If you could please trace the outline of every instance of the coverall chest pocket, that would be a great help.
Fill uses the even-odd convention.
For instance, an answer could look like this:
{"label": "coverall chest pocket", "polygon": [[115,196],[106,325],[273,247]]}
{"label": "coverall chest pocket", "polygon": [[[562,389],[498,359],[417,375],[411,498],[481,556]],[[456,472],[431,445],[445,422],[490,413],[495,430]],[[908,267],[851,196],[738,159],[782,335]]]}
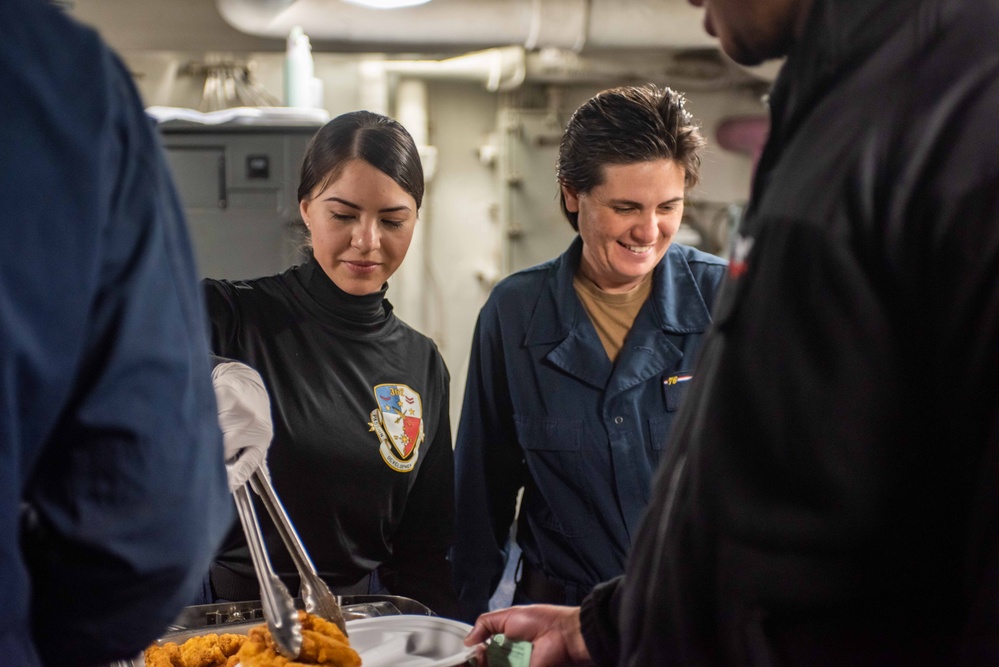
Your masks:
{"label": "coverall chest pocket", "polygon": [[674,372],[662,377],[662,392],[665,411],[663,416],[648,417],[648,432],[653,461],[658,465],[662,452],[667,449],[669,435],[673,422],[685,396],[693,376],[690,372]]}
{"label": "coverall chest pocket", "polygon": [[664,406],[666,411],[670,417],[679,409],[683,399],[686,395],[688,386],[693,378],[692,372],[681,372],[667,375],[662,378],[662,389]]}
{"label": "coverall chest pocket", "polygon": [[649,433],[651,448],[654,452],[659,452],[666,449],[668,433],[672,422],[672,415],[664,417],[652,417],[648,419],[649,427]]}
{"label": "coverall chest pocket", "polygon": [[583,420],[552,418],[514,417],[519,442],[535,487],[525,492],[523,511],[527,512],[529,519],[544,528],[568,537],[582,537],[592,532],[594,520],[590,496],[587,490],[593,482],[585,477],[582,443],[586,432]]}

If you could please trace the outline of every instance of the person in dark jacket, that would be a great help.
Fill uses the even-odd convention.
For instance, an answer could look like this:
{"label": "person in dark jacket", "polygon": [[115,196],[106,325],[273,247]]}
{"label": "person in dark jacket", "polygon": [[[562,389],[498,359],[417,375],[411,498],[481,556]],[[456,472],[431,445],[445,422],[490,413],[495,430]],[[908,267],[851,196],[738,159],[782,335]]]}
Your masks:
{"label": "person in dark jacket", "polygon": [[[453,535],[453,456],[449,420],[449,374],[434,342],[397,319],[386,296],[387,282],[403,261],[410,245],[424,191],[423,173],[418,151],[409,133],[395,120],[361,110],[334,118],[315,135],[306,151],[299,190],[300,212],[310,234],[311,254],[307,262],[278,275],[242,281],[205,280],[213,353],[247,364],[259,372],[270,396],[274,439],[267,456],[272,482],[320,575],[339,595],[386,591],[416,599],[443,616],[456,614],[447,553]],[[218,600],[259,599],[259,589],[245,541],[237,530],[210,571],[211,598]],[[296,567],[272,523],[263,519],[264,535],[274,567],[293,593],[299,589]]]}
{"label": "person in dark jacket", "polygon": [[232,518],[205,336],[205,317],[190,243],[163,153],[126,68],[93,31],[80,26],[43,0],[6,0],[0,4],[0,258],[0,664],[13,667],[93,665],[135,655],[162,632],[192,596]]}
{"label": "person in dark jacket", "polygon": [[581,106],[568,122],[559,150],[557,175],[563,212],[578,235],[563,256],[515,274],[496,284],[477,321],[456,447],[457,530],[451,558],[465,619],[471,622],[484,611],[502,575],[518,491],[524,489],[515,539],[522,551],[514,603],[579,604],[597,583],[621,574],[661,457],[669,452],[669,429],[688,385],[701,338],[711,322],[710,309],[726,267],[723,259],[673,242],[682,220],[685,191],[697,182],[703,140],[679,93],[649,85],[604,91]]}
{"label": "person in dark jacket", "polygon": [[745,64],[788,54],[770,98],[771,129],[701,359],[625,576],[600,587],[579,608],[528,608],[483,616],[468,642],[495,632],[535,640],[534,666],[564,662],[628,665],[975,666],[999,664],[999,127],[999,2],[995,0],[706,0],[707,26],[730,55]]}

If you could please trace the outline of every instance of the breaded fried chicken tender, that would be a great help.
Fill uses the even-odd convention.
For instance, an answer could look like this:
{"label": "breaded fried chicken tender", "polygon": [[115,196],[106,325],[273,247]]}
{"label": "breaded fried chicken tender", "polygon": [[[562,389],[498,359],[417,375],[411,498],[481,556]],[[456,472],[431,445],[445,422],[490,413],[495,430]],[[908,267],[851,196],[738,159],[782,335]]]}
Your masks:
{"label": "breaded fried chicken tender", "polygon": [[308,666],[335,667],[359,667],[361,663],[360,655],[350,647],[347,638],[336,625],[316,616],[299,611],[299,619],[302,625],[303,640],[300,655],[295,661],[280,655],[266,625],[256,627],[250,630],[248,640],[239,651],[238,656],[241,667],[304,667]]}
{"label": "breaded fried chicken tender", "polygon": [[224,655],[228,657],[234,657],[238,652],[241,647],[246,640],[246,636],[235,634],[223,634],[218,636],[218,641],[219,647]]}
{"label": "breaded fried chicken tender", "polygon": [[147,648],[144,653],[146,667],[176,667],[182,665],[179,646],[173,642],[167,642],[162,646],[152,645]]}
{"label": "breaded fried chicken tender", "polygon": [[191,638],[179,646],[175,643],[169,641],[161,647],[153,645],[145,650],[145,667],[235,667],[238,663],[237,653],[246,640],[245,636],[234,634],[219,635],[215,633]]}

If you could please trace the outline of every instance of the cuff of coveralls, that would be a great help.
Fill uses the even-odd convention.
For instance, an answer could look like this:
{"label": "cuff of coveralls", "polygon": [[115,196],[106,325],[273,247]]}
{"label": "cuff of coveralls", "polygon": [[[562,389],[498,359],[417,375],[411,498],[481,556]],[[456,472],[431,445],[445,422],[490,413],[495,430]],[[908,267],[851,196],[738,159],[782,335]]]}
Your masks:
{"label": "cuff of coveralls", "polygon": [[623,577],[619,577],[608,582],[598,585],[582,602],[580,613],[581,633],[594,665],[615,665],[620,652],[620,641],[615,620],[617,592],[623,581]]}

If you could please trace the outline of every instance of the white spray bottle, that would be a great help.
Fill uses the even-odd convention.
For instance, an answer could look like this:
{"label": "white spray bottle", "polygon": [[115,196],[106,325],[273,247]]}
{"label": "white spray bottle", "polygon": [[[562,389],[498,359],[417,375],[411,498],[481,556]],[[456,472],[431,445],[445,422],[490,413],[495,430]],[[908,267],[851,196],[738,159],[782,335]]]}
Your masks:
{"label": "white spray bottle", "polygon": [[290,31],[287,42],[284,77],[284,97],[285,105],[289,107],[301,107],[310,108],[316,106],[314,98],[314,65],[310,41],[300,26],[295,26]]}

